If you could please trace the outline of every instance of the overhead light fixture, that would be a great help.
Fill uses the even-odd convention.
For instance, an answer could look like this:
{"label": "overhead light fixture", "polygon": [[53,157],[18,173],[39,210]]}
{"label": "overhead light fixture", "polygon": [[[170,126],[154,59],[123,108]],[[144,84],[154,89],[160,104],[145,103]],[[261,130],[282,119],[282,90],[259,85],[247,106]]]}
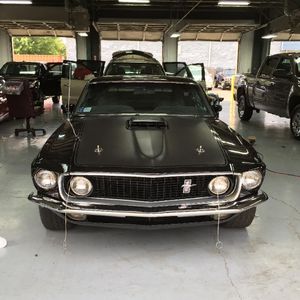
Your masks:
{"label": "overhead light fixture", "polygon": [[149,4],[150,2],[150,0],[118,0],[119,3],[126,3],[141,4]]}
{"label": "overhead light fixture", "polygon": [[88,33],[86,32],[78,32],[78,35],[82,37],[87,37],[88,35]]}
{"label": "overhead light fixture", "polygon": [[176,38],[180,37],[180,33],[179,32],[175,32],[169,36],[172,38]]}
{"label": "overhead light fixture", "polygon": [[225,1],[220,1],[218,2],[218,6],[224,6],[233,7],[238,6],[236,7],[241,6],[248,6],[250,3],[250,1],[229,1],[223,0]]}
{"label": "overhead light fixture", "polygon": [[0,4],[11,4],[26,5],[31,5],[32,3],[32,1],[28,0],[0,0]]}
{"label": "overhead light fixture", "polygon": [[269,34],[262,36],[262,39],[271,39],[277,37],[277,34]]}

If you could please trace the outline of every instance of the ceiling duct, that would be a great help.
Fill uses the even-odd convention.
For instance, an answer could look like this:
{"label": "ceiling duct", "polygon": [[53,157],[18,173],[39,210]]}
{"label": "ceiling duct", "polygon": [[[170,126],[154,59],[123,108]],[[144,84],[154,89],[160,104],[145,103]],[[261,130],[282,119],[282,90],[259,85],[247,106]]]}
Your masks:
{"label": "ceiling duct", "polygon": [[67,19],[67,23],[74,31],[79,32],[87,32],[89,31],[90,21],[90,17],[88,9],[83,6],[84,2],[85,1],[75,0],[65,0],[65,8],[67,12],[68,17]]}

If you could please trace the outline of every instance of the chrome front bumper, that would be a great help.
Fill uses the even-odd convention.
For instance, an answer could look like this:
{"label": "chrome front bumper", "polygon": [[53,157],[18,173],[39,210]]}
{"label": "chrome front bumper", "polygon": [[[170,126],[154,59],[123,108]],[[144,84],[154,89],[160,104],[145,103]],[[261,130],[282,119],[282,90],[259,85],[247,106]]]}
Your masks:
{"label": "chrome front bumper", "polygon": [[121,206],[123,208],[106,205],[108,206],[98,206],[92,203],[90,205],[87,201],[84,206],[80,205],[72,204],[53,199],[53,198],[31,194],[28,197],[29,200],[43,207],[51,210],[57,213],[64,214],[80,214],[89,216],[115,217],[120,218],[132,217],[139,218],[145,218],[149,219],[154,218],[163,218],[174,217],[183,218],[205,216],[212,216],[220,214],[228,215],[232,215],[241,213],[266,201],[268,198],[267,193],[261,192],[258,195],[240,198],[235,201],[225,203],[223,202],[218,205],[217,201],[211,202],[199,203],[196,205],[171,205],[162,207],[158,209],[151,209],[151,207],[139,207]]}

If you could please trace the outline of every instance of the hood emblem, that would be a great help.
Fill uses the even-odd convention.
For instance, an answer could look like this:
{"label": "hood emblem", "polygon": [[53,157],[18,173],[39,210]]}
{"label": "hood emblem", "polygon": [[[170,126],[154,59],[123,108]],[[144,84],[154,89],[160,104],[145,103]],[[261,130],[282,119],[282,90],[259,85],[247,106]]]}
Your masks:
{"label": "hood emblem", "polygon": [[199,156],[200,155],[202,154],[205,153],[205,150],[201,144],[200,146],[195,149]]}
{"label": "hood emblem", "polygon": [[186,179],[185,178],[184,183],[181,187],[183,190],[183,194],[189,194],[191,192],[191,188],[197,185],[198,184],[192,184],[192,179]]}
{"label": "hood emblem", "polygon": [[96,148],[94,151],[97,155],[102,155],[100,154],[104,151],[103,148],[101,148],[98,144]]}

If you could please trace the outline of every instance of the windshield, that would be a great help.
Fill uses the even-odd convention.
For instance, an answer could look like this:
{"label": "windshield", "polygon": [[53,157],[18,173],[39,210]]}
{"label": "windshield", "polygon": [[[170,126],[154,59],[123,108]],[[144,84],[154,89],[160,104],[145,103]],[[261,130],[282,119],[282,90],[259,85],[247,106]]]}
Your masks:
{"label": "windshield", "polygon": [[97,114],[155,114],[206,116],[214,116],[208,102],[206,96],[198,86],[189,84],[164,83],[142,82],[114,82],[104,83],[89,84],[85,89],[76,107],[76,113],[88,115]]}
{"label": "windshield", "polygon": [[223,74],[224,72],[224,76],[227,76],[225,77],[230,76],[231,76],[235,74],[235,70],[233,69],[226,69],[228,70],[224,70]]}
{"label": "windshield", "polygon": [[29,63],[8,63],[3,66],[1,70],[1,74],[11,76],[34,76],[38,75],[39,71],[39,64]]}
{"label": "windshield", "polygon": [[111,63],[108,67],[106,71],[106,75],[136,75],[164,75],[162,68],[159,64],[143,63]]}
{"label": "windshield", "polygon": [[296,74],[299,78],[300,76],[300,57],[296,57],[295,59],[296,67]]}

